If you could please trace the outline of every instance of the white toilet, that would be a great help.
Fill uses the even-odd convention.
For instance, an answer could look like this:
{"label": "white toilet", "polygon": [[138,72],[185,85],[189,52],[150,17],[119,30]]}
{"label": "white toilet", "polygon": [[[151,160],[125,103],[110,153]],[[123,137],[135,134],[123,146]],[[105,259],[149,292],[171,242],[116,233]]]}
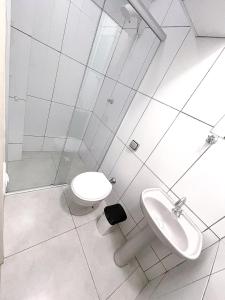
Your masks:
{"label": "white toilet", "polygon": [[112,185],[102,172],[86,172],[80,174],[73,179],[70,186],[72,194],[70,198],[70,206],[71,212],[75,215],[83,215],[88,213],[94,209],[95,207],[99,205],[101,201],[107,197],[111,193]]}

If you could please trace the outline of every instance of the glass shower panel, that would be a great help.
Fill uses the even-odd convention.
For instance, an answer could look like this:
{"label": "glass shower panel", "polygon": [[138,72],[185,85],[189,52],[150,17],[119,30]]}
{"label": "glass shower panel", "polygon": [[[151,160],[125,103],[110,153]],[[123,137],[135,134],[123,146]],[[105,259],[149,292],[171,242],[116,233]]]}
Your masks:
{"label": "glass shower panel", "polygon": [[[127,1],[115,1],[107,0],[104,7],[87,66],[86,72],[84,78],[73,115],[69,133],[64,150],[62,154],[56,177],[55,184],[69,183],[74,176],[86,171],[94,171],[98,170],[105,155],[123,119],[144,75],[150,64],[159,45],[160,41],[146,24],[139,18],[132,18],[128,21],[121,12],[121,5],[127,4]],[[83,118],[77,117],[83,115]]]}

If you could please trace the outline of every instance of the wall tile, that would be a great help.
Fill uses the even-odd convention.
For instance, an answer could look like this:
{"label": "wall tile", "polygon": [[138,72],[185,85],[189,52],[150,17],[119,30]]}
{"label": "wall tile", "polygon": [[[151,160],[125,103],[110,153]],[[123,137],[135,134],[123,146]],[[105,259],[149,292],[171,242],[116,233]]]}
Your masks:
{"label": "wall tile", "polygon": [[11,5],[11,24],[15,27],[30,35],[32,34],[32,27],[35,11],[35,6],[36,0],[32,0],[26,1],[28,0],[22,0],[18,1],[16,0],[12,0]]}
{"label": "wall tile", "polygon": [[139,88],[139,91],[144,93],[150,96],[153,96],[156,90],[173,60],[176,54],[187,34],[189,29],[187,28],[178,27],[176,28],[164,28],[165,32],[167,35],[167,39],[163,42],[161,42],[156,54]]}
{"label": "wall tile", "polygon": [[[225,111],[225,106],[224,102],[225,90],[223,80],[223,75],[225,64],[225,52],[223,52],[198,88],[187,104],[184,109],[185,112],[209,124],[215,125],[218,120],[222,117]],[[217,56],[219,51],[216,51]],[[215,55],[212,56],[215,58]]]}
{"label": "wall tile", "polygon": [[53,101],[59,102],[65,104],[73,106],[76,104],[77,98],[83,77],[85,68],[83,65],[63,55],[60,56],[59,66],[57,74],[56,80],[53,97]]}
{"label": "wall tile", "polygon": [[65,143],[65,139],[55,138],[50,138],[46,137],[44,138],[43,151],[54,151],[59,152],[63,151],[63,148]]}
{"label": "wall tile", "polygon": [[101,122],[97,132],[92,144],[90,148],[90,150],[95,159],[98,163],[101,163],[102,158],[103,159],[106,152],[112,140],[113,136],[111,131],[102,123]]}
{"label": "wall tile", "polygon": [[215,232],[218,237],[221,238],[225,237],[225,218],[223,218],[223,219],[211,227],[211,228],[213,231],[214,232]]}
{"label": "wall tile", "polygon": [[[92,43],[94,39],[95,33],[100,15],[100,9],[90,0],[85,0],[81,2],[72,1],[69,12],[65,34],[63,43],[62,52],[72,57],[82,63],[86,64],[90,51],[91,51]],[[79,47],[76,46],[79,45]]]}
{"label": "wall tile", "polygon": [[112,78],[116,80],[118,79],[123,69],[125,63],[128,58],[129,54],[136,39],[136,37],[137,33],[135,29],[125,29],[127,30],[122,30],[117,45],[113,54],[113,56],[107,71],[107,75]]}
{"label": "wall tile", "polygon": [[88,125],[89,120],[91,113],[88,111],[83,110],[79,109],[75,109],[73,113],[72,119],[70,125],[68,136],[71,137],[75,138],[79,140],[82,140],[85,133],[85,131]]}
{"label": "wall tile", "polygon": [[100,21],[93,46],[88,64],[90,67],[101,73],[105,74],[109,65],[115,49],[117,46],[117,42],[120,35],[121,30],[120,26],[105,13],[103,11]]}
{"label": "wall tile", "polygon": [[28,95],[34,96],[40,98],[51,100],[58,63],[59,57],[59,53],[44,45],[32,39],[31,47],[30,60],[29,66],[28,81],[28,89],[27,91]]}
{"label": "wall tile", "polygon": [[185,259],[180,257],[177,255],[173,253],[168,256],[164,258],[163,258],[161,262],[162,262],[167,271],[173,268],[184,261],[185,261]]}
{"label": "wall tile", "polygon": [[145,28],[143,32],[140,36],[137,36],[134,44],[130,51],[121,73],[119,77],[119,81],[126,85],[132,87],[134,84],[138,75],[142,68],[144,62],[150,50],[153,45],[155,38],[155,34],[149,28]]}
{"label": "wall tile", "polygon": [[139,143],[139,147],[136,152],[136,154],[143,162],[146,160],[157,144],[166,132],[176,117],[178,113],[177,111],[158,102],[152,100],[149,105],[131,136],[129,142],[133,139]]}
{"label": "wall tile", "polygon": [[141,161],[137,158],[136,157],[129,149],[125,148],[122,153],[114,168],[110,174],[110,177],[115,177],[117,181],[115,185],[115,189],[119,197],[122,196],[123,193],[140,169],[142,165]]}
{"label": "wall tile", "polygon": [[211,127],[204,124],[190,117],[183,114],[180,114],[163,139],[157,147],[149,158],[147,164],[152,171],[167,184],[170,188],[186,171],[201,155],[209,146],[205,141],[210,131]]}
{"label": "wall tile", "polygon": [[92,114],[89,121],[88,126],[83,139],[87,147],[90,148],[97,133],[98,129],[100,125],[100,120],[94,115],[96,114]]}
{"label": "wall tile", "polygon": [[171,253],[171,250],[168,248],[156,237],[151,243],[151,246],[159,258],[160,259],[162,259],[167,256]]}
{"label": "wall tile", "polygon": [[127,235],[127,238],[129,238],[129,234],[132,233],[133,229],[135,230],[135,233],[139,231],[139,229],[136,225],[135,221],[134,221],[126,207],[123,203],[122,201],[118,202],[122,205],[126,213],[127,217],[127,218],[123,223],[122,221],[119,225],[121,230],[126,237]]}
{"label": "wall tile", "polygon": [[210,274],[211,269],[213,264],[217,249],[217,245],[214,245],[203,251],[201,255],[198,260],[192,261],[187,261],[166,273],[166,274],[159,287],[155,292],[154,296],[158,297],[162,295],[183,287],[190,283],[195,281]]}
{"label": "wall tile", "polygon": [[24,133],[25,135],[44,136],[49,112],[50,104],[51,102],[28,96],[27,98],[26,105],[25,116]]}
{"label": "wall tile", "polygon": [[35,2],[33,19],[32,26],[32,36],[46,44],[49,45],[55,49],[60,50],[61,48],[64,31],[69,5],[69,0],[50,0],[40,1],[36,0]]}
{"label": "wall tile", "polygon": [[21,160],[22,158],[22,144],[8,144],[7,149],[7,161],[12,161]]}
{"label": "wall tile", "polygon": [[162,24],[163,21],[166,16],[167,13],[170,6],[172,2],[172,0],[158,0],[157,2],[153,1],[144,1],[142,0],[147,7],[148,7],[150,12],[159,24]]}
{"label": "wall tile", "polygon": [[208,229],[202,233],[203,235],[203,245],[202,249],[208,248],[208,247],[217,242],[218,242],[218,237],[209,229]]}
{"label": "wall tile", "polygon": [[24,100],[20,100],[16,101],[9,98],[8,103],[8,142],[11,143],[22,143],[23,141],[24,127],[25,107],[26,104]]}
{"label": "wall tile", "polygon": [[77,107],[92,111],[94,107],[100,90],[104,79],[104,76],[95,71],[88,68],[86,71],[82,85],[82,86],[78,100],[77,105]]}
{"label": "wall tile", "polygon": [[[178,196],[186,196],[188,200],[188,204],[191,209],[209,226],[224,216],[224,193],[225,195],[223,178],[224,171],[223,164],[224,158],[225,144],[223,140],[218,140],[218,142],[209,149],[202,157],[178,182],[173,189]],[[210,172],[206,172],[206,170],[210,170]]]}
{"label": "wall tile", "polygon": [[108,176],[115,164],[119,156],[122,152],[123,148],[125,147],[123,143],[116,137],[115,137],[111,144],[109,149],[101,165],[101,169],[104,173],[107,177]]}
{"label": "wall tile", "polygon": [[173,0],[171,5],[164,20],[163,21],[162,25],[165,26],[190,26],[190,23],[185,13],[183,8],[179,1],[180,0]]}
{"label": "wall tile", "polygon": [[137,258],[141,266],[144,271],[146,270],[157,263],[159,260],[155,254],[153,250],[150,245],[147,245],[146,247],[137,254]]}
{"label": "wall tile", "polygon": [[88,149],[84,142],[82,142],[82,143],[79,150],[79,155],[85,166],[90,171],[96,171],[97,167],[97,163],[94,158],[90,151]]}
{"label": "wall tile", "polygon": [[146,108],[150,100],[150,98],[141,94],[137,92],[130,106],[128,111],[124,117],[124,118],[119,129],[118,128],[117,136],[126,144],[128,139],[142,115]]}
{"label": "wall tile", "polygon": [[117,83],[110,97],[113,101],[113,103],[112,104],[106,101],[106,103],[103,115],[101,117],[102,121],[113,131],[115,131],[118,125],[118,123],[119,117],[123,109],[123,108],[128,100],[131,101],[132,99],[128,98],[131,91],[131,89],[125,86],[118,83]]}
{"label": "wall tile", "polygon": [[150,281],[138,296],[136,299],[137,300],[143,300],[150,299],[150,296],[151,298],[155,290],[159,284],[162,279],[164,275],[160,275],[162,276],[159,276],[153,280]]}
{"label": "wall tile", "polygon": [[73,108],[61,104],[53,103],[52,104],[50,111],[48,123],[47,125],[46,136],[51,137],[62,137],[60,138],[66,137],[69,124],[72,116]]}
{"label": "wall tile", "polygon": [[225,45],[223,39],[200,38],[196,38],[193,32],[190,31],[187,38],[183,44],[171,66],[168,72],[161,83],[154,97],[157,99],[178,109],[181,109],[186,102],[188,100],[210,68],[218,56],[221,52]]}
{"label": "wall tile", "polygon": [[14,97],[15,96],[19,98],[26,99],[27,88],[28,74],[29,57],[30,53],[31,39],[26,35],[12,28],[11,27],[10,55],[10,59],[9,82],[9,92],[10,96]]}
{"label": "wall tile", "polygon": [[136,223],[140,222],[142,220],[144,216],[141,209],[140,204],[140,197],[143,190],[147,188],[152,188],[159,187],[166,191],[168,190],[166,186],[145,166],[142,167],[142,168],[126,191],[122,198],[122,200],[128,209],[129,211]]}
{"label": "wall tile", "polygon": [[113,92],[117,82],[109,78],[105,77],[99,93],[95,107],[94,106],[94,111],[96,115],[100,118],[101,118],[104,113],[105,109],[107,104],[110,105],[107,101],[109,99],[111,99],[112,95]]}
{"label": "wall tile", "polygon": [[38,137],[28,136],[24,136],[23,143],[23,151],[40,151],[42,150],[43,140],[44,142],[44,137]]}
{"label": "wall tile", "polygon": [[124,1],[125,0],[116,0],[118,1],[110,0],[106,0],[104,7],[104,9],[109,15],[111,17],[122,27],[124,22],[124,18],[120,10],[120,7],[128,2]]}

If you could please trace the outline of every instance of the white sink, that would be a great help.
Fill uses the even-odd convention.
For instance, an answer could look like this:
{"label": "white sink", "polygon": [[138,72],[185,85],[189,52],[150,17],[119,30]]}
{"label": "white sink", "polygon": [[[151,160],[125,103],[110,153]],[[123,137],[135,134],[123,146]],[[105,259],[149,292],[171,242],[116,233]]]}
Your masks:
{"label": "white sink", "polygon": [[202,235],[200,231],[194,223],[190,219],[184,212],[178,217],[171,211],[174,207],[173,200],[163,190],[156,188],[144,190],[141,195],[141,208],[148,223],[154,232],[157,237],[168,247],[176,254],[184,258],[191,260],[197,259],[201,253],[202,247]]}

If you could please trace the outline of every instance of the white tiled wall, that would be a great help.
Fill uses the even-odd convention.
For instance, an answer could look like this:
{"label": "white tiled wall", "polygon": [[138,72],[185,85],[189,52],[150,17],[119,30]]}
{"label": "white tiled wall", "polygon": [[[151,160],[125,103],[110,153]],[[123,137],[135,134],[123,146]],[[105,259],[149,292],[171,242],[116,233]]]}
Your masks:
{"label": "white tiled wall", "polygon": [[[143,215],[140,208],[140,194],[143,189],[149,187],[160,187],[175,197],[187,196],[187,204],[185,210],[199,227],[203,233],[204,241],[204,251],[197,264],[202,264],[202,269],[207,268],[207,263],[204,259],[204,255],[213,248],[207,273],[203,270],[202,277],[210,275],[210,269],[216,252],[215,247],[209,247],[225,236],[224,226],[225,222],[224,158],[225,141],[220,137],[216,144],[211,146],[205,142],[213,127],[225,113],[223,94],[225,90],[222,83],[224,75],[224,55],[225,39],[205,38],[196,38],[190,28],[187,20],[177,0],[171,1],[153,1],[150,8],[155,18],[161,22],[168,38],[161,44],[144,77],[132,102],[117,132],[114,140],[100,168],[109,177],[115,177],[117,181],[113,188],[119,200],[129,215],[127,221],[121,224],[121,229],[127,237],[137,232],[143,219]],[[148,278],[152,279],[182,263],[181,259],[173,254],[158,241],[153,241],[152,250],[144,251],[138,259]],[[133,139],[139,143],[136,153],[129,149],[129,144]],[[200,288],[200,294],[205,287],[205,282]],[[174,299],[179,299],[179,292]],[[213,282],[214,274],[209,281]],[[168,283],[167,292],[169,287],[173,283]],[[196,274],[196,280],[201,278]],[[190,283],[195,280],[190,278]],[[185,285],[181,283],[180,288]]]}

